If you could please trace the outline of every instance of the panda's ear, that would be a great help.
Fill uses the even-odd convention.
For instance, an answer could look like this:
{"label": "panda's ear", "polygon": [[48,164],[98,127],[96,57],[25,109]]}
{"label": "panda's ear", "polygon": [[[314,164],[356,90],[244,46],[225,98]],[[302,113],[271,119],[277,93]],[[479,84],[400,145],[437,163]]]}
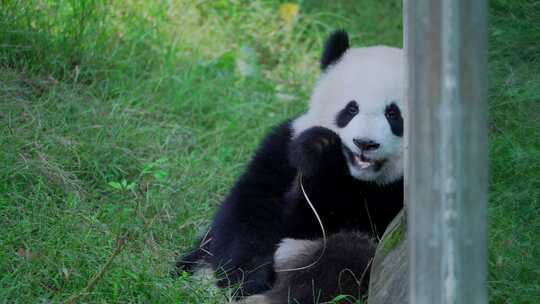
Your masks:
{"label": "panda's ear", "polygon": [[347,32],[343,30],[336,30],[327,38],[323,52],[320,60],[321,70],[324,71],[331,65],[338,61],[343,55],[349,47],[349,40]]}

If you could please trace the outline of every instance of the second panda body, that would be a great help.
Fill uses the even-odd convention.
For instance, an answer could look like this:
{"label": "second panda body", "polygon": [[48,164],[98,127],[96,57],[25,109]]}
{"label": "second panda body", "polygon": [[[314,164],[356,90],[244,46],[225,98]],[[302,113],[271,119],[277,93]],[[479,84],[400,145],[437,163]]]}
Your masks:
{"label": "second panda body", "polygon": [[[336,292],[338,278],[323,273],[338,273],[350,267],[354,277],[360,277],[367,267],[375,248],[369,238],[377,238],[403,206],[403,183],[401,163],[401,137],[395,119],[386,118],[388,130],[366,130],[357,126],[369,120],[376,129],[380,121],[377,112],[384,118],[390,107],[397,107],[398,98],[384,96],[385,104],[365,105],[355,96],[350,83],[344,87],[344,96],[331,92],[325,92],[324,87],[329,86],[331,90],[341,90],[341,86],[332,82],[332,77],[343,78],[352,69],[346,65],[356,64],[365,53],[348,51],[348,38],[344,32],[336,32],[328,40],[321,62],[327,80],[321,80],[312,100],[309,111],[304,115],[276,126],[262,142],[244,173],[235,184],[219,209],[208,232],[193,251],[177,262],[179,269],[190,271],[201,262],[208,264],[218,273],[218,286],[230,286],[239,285],[240,297],[267,292],[266,302],[281,303],[284,297],[295,299],[300,303],[314,302],[314,298],[306,299],[310,286],[303,286],[310,277],[319,290],[317,301],[329,301]],[[321,223],[328,238],[327,246],[320,257],[322,232]],[[337,98],[339,102],[329,101],[330,106],[321,104],[325,98]],[[395,78],[391,72],[390,80],[382,80],[393,84]],[[301,246],[285,246],[293,244],[296,239]],[[376,84],[371,95],[378,95]],[[297,274],[287,268],[299,268]],[[315,261],[314,267],[302,268]],[[393,86],[389,91],[397,91]]]}

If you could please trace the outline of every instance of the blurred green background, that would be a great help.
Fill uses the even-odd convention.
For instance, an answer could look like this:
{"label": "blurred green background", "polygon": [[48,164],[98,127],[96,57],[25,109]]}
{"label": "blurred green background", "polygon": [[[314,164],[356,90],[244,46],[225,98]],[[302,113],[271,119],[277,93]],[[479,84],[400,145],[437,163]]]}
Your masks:
{"label": "blurred green background", "polygon": [[[168,277],[175,254],[188,248],[204,227],[235,178],[240,174],[260,138],[273,125],[304,110],[318,72],[318,57],[325,36],[336,28],[348,29],[354,45],[384,44],[401,46],[401,0],[300,1],[240,0],[193,1],[3,0],[0,6],[0,303],[57,303],[74,296],[81,303],[225,303],[231,292],[209,289],[207,284],[186,276],[174,280]],[[540,1],[494,0],[490,2],[489,57],[490,159],[490,201],[489,290],[491,303],[540,303]],[[92,278],[104,267],[103,275],[92,285]]]}

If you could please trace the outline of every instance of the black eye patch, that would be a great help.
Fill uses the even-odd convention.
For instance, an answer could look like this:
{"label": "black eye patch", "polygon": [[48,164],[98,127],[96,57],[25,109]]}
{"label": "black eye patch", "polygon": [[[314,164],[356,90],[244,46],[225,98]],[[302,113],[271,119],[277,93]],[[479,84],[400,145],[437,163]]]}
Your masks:
{"label": "black eye patch", "polygon": [[344,127],[358,114],[359,110],[357,102],[353,100],[354,101],[351,101],[337,114],[335,122],[338,127],[342,128]]}
{"label": "black eye patch", "polygon": [[402,137],[403,135],[403,120],[400,109],[399,108],[395,103],[392,103],[385,108],[385,116],[387,120],[389,123],[392,133],[397,136]]}

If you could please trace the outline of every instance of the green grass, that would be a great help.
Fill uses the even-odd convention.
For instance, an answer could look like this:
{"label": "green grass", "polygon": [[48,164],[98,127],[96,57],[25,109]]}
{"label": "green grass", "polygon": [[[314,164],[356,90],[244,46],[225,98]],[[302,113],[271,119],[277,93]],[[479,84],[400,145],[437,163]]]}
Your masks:
{"label": "green grass", "polygon": [[[27,303],[60,302],[82,291],[94,275],[106,264],[120,239],[127,242],[95,286],[79,300],[84,303],[142,302],[147,303],[223,303],[229,292],[207,291],[207,285],[187,277],[173,280],[168,276],[175,254],[188,248],[200,230],[204,229],[223,196],[244,167],[261,136],[277,122],[302,112],[318,71],[317,59],[324,35],[336,28],[348,28],[355,45],[387,44],[401,46],[401,1],[339,1],[339,5],[320,0],[304,1],[295,24],[289,25],[279,16],[279,1],[186,1],[101,1],[97,0],[7,1],[0,5],[0,303]],[[540,112],[540,3],[532,1],[495,0],[490,7],[490,90],[491,187],[489,211],[490,229],[490,298],[493,303],[536,303],[540,297]]]}
{"label": "green grass", "polygon": [[500,1],[491,1],[490,17],[489,56],[490,72],[489,106],[490,114],[490,172],[491,176],[489,208],[490,244],[489,248],[490,296],[494,303],[536,303],[540,301],[540,192],[540,46],[537,42],[540,38],[540,24],[534,20],[540,20],[540,3],[536,1]]}

